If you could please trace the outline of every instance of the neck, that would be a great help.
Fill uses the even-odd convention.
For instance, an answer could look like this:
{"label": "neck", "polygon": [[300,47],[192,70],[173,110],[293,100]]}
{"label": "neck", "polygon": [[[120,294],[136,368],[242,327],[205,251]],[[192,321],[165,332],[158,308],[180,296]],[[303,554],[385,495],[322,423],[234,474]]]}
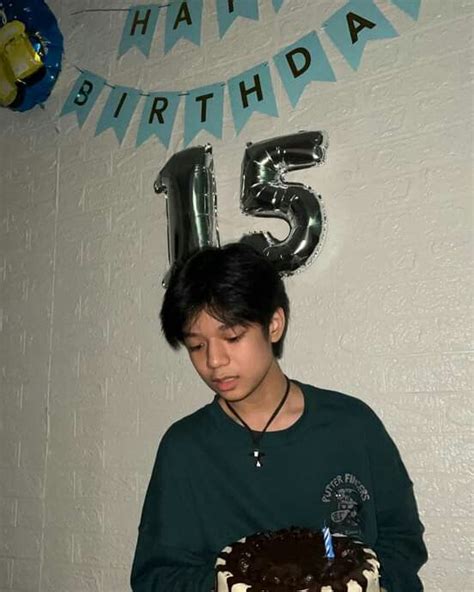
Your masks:
{"label": "neck", "polygon": [[[271,415],[280,402],[286,390],[286,378],[275,359],[263,379],[257,387],[243,399],[231,402],[232,407],[244,418],[252,419],[258,422],[267,418]],[[222,398],[218,401],[228,415],[230,413]]]}

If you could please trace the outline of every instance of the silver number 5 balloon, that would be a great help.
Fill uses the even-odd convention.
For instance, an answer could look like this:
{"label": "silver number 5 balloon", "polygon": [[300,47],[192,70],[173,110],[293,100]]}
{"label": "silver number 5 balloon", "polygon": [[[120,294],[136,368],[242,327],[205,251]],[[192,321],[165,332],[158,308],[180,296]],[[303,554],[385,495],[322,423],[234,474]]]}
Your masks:
{"label": "silver number 5 balloon", "polygon": [[[308,264],[320,250],[326,229],[326,219],[320,196],[301,183],[287,182],[285,178],[286,173],[314,166],[324,162],[327,144],[324,132],[316,131],[287,135],[247,145],[242,164],[241,209],[244,214],[261,217],[274,217],[284,219],[289,225],[289,235],[283,240],[278,240],[268,232],[260,232],[243,235],[241,241],[252,245],[266,255],[282,275],[290,275]],[[170,266],[186,257],[196,249],[206,246],[219,246],[216,187],[211,145],[187,148],[173,155],[159,173],[155,183],[155,192],[165,192],[168,229],[168,257]],[[163,283],[167,284],[169,269]]]}
{"label": "silver number 5 balloon", "polygon": [[290,227],[288,236],[283,240],[278,240],[268,232],[259,232],[245,235],[240,241],[252,244],[266,255],[282,275],[289,275],[307,265],[318,252],[323,240],[326,228],[326,217],[319,195],[315,194],[309,187],[300,183],[286,181],[285,173],[311,167],[324,162],[327,145],[326,137],[320,130],[283,136],[248,145],[244,155],[242,166],[241,209],[247,215],[262,217],[274,217],[284,219]]}

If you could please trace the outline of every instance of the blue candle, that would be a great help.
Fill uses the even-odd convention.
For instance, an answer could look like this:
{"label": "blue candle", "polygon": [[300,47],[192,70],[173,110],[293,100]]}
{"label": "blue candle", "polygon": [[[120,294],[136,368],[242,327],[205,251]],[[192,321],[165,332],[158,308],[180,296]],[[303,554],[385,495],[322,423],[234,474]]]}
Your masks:
{"label": "blue candle", "polygon": [[330,529],[327,527],[325,525],[322,531],[324,540],[326,558],[330,559],[334,559],[335,557]]}

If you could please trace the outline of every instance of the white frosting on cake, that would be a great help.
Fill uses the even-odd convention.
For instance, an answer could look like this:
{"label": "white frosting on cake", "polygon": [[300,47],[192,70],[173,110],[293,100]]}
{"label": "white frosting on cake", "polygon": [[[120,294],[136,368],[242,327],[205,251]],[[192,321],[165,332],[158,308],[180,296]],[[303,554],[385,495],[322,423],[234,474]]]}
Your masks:
{"label": "white frosting on cake", "polygon": [[[373,570],[363,570],[362,574],[368,582],[364,591],[359,583],[354,580],[350,580],[347,584],[347,592],[382,592],[379,583],[379,572],[380,564],[373,550],[369,548],[364,548],[365,552],[374,557],[367,559],[367,563],[372,564]],[[233,584],[230,588],[227,580],[234,575],[229,571],[218,571],[216,579],[216,592],[245,592],[251,588],[251,585],[243,583]],[[225,558],[219,557],[216,562],[216,567],[226,565]],[[325,586],[321,588],[321,592],[333,592],[332,586]],[[228,554],[232,552],[232,547],[226,546],[222,552]],[[245,542],[246,537],[245,537],[237,542]],[[301,592],[308,592],[309,589],[298,591]]]}
{"label": "white frosting on cake", "polygon": [[232,576],[231,572],[226,571],[224,572],[218,572],[217,577],[217,587],[216,592],[246,592],[251,586],[243,583],[239,583],[235,584],[230,588],[227,582],[227,579]]}

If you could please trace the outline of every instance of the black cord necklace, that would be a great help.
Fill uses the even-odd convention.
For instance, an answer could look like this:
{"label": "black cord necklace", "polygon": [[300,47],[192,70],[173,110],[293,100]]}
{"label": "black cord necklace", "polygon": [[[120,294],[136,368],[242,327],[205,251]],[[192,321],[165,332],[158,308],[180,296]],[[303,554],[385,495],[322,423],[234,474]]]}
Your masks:
{"label": "black cord necklace", "polygon": [[255,465],[258,469],[262,467],[262,461],[265,454],[260,451],[260,443],[268,428],[282,408],[288,397],[291,384],[289,379],[285,375],[286,383],[286,389],[282,399],[268,421],[262,432],[257,432],[251,429],[249,425],[245,422],[227,400],[223,399],[228,409],[236,416],[249,432],[253,443],[253,450],[249,454],[255,461]]}

